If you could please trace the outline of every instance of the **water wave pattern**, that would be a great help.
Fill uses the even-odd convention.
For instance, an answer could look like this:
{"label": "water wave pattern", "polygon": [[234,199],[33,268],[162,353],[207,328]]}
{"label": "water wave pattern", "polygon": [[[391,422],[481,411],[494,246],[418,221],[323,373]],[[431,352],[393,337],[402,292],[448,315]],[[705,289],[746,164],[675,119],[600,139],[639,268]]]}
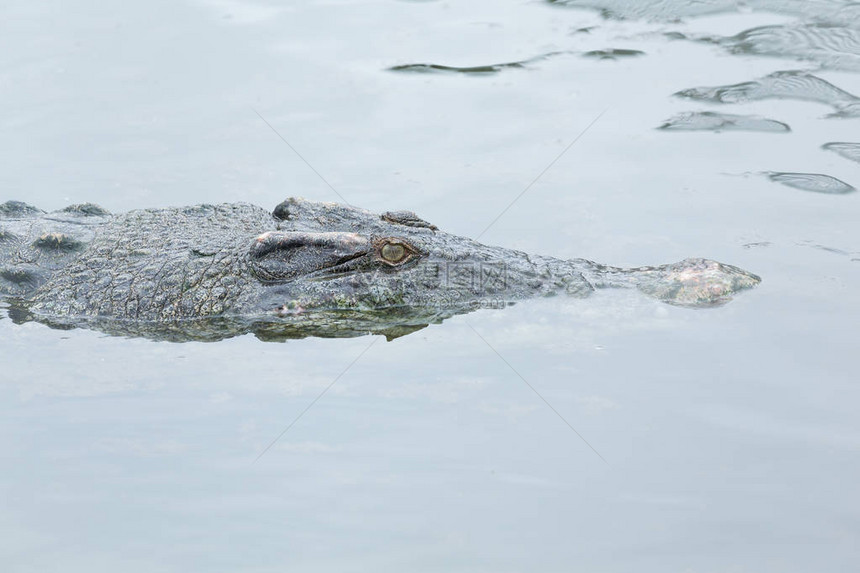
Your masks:
{"label": "water wave pattern", "polygon": [[718,103],[742,103],[766,99],[788,99],[817,102],[831,106],[836,110],[831,116],[836,117],[860,117],[860,98],[818,77],[803,71],[779,71],[754,81],[722,86],[689,88],[678,92],[674,95],[694,100]]}
{"label": "water wave pattern", "polygon": [[454,74],[481,75],[494,74],[507,69],[525,69],[531,64],[559,55],[570,53],[561,51],[548,53],[524,60],[518,61],[494,64],[462,67],[458,66],[453,66],[431,63],[418,63],[398,65],[387,68],[388,71],[403,73],[441,73]]}
{"label": "water wave pattern", "polygon": [[623,58],[636,57],[645,55],[645,52],[639,50],[627,49],[608,49],[604,50],[597,50],[587,51],[581,54],[584,57],[592,58],[600,60],[617,60]]}
{"label": "water wave pattern", "polygon": [[860,27],[860,3],[853,0],[661,0],[654,1],[639,0],[546,0],[551,4],[564,7],[588,9],[599,11],[606,19],[640,19],[662,21],[676,21],[681,19],[750,10],[802,17],[820,23],[835,24],[848,27]]}
{"label": "water wave pattern", "polygon": [[802,17],[815,22],[850,27],[860,27],[860,3],[855,0],[750,0],[741,4],[757,12],[765,12]]}
{"label": "water wave pattern", "polygon": [[828,194],[845,194],[853,192],[856,190],[853,186],[839,179],[825,174],[809,173],[783,172],[765,172],[764,175],[768,176],[770,180],[797,189],[819,193]]}
{"label": "water wave pattern", "polygon": [[812,241],[804,241],[796,243],[797,245],[807,247],[834,254],[849,257],[852,262],[860,261],[860,252],[856,251],[851,251],[820,244]]}
{"label": "water wave pattern", "polygon": [[716,0],[705,2],[694,0],[657,0],[651,1],[635,0],[547,0],[550,4],[567,7],[589,9],[599,11],[605,19],[643,19],[665,21],[675,21],[683,18],[700,16],[737,11],[739,2],[732,0]]}
{"label": "water wave pattern", "polygon": [[823,149],[834,152],[847,159],[860,163],[860,143],[846,142],[831,142],[821,145]]}
{"label": "water wave pattern", "polygon": [[757,116],[727,114],[707,112],[687,112],[673,116],[657,129],[672,131],[710,131],[714,132],[729,131],[783,132],[782,133],[791,131],[789,124]]}
{"label": "water wave pattern", "polygon": [[719,38],[700,38],[704,41],[713,42],[725,46],[731,53],[762,55],[811,61],[828,68],[860,71],[860,29],[824,24],[802,24],[800,25],[786,25],[761,26],[744,31],[734,36]]}
{"label": "water wave pattern", "polygon": [[860,28],[860,2],[852,2],[847,4],[814,14],[810,14],[811,18],[823,23],[835,24],[851,28]]}

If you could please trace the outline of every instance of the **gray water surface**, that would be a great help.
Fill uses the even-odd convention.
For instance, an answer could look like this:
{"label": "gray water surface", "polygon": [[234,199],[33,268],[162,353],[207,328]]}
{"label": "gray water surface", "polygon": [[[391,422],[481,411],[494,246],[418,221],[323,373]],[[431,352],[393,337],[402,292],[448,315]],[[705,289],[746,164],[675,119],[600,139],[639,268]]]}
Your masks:
{"label": "gray water surface", "polygon": [[[855,4],[833,0],[726,2],[352,1],[260,2],[203,0],[120,5],[38,1],[7,4],[0,26],[0,200],[21,199],[47,210],[90,200],[118,213],[134,208],[241,201],[272,207],[289,195],[350,203],[379,212],[407,208],[446,231],[476,237],[576,138],[582,135],[480,238],[484,242],[562,258],[583,257],[618,266],[656,265],[701,255],[760,274],[763,284],[721,308],[677,309],[628,291],[602,292],[585,300],[550,298],[460,316],[389,342],[378,336],[265,343],[250,335],[210,344],[153,342],[0,320],[0,568],[13,572],[364,571],[851,572],[860,564],[860,429],[857,349],[860,305],[860,193],[820,193],[772,182],[766,174],[821,174],[857,188],[860,172],[851,152],[860,140],[857,113],[860,20]],[[660,130],[667,118],[703,113],[769,118],[792,131]],[[679,97],[703,86],[744,98]],[[261,115],[302,155],[301,159],[260,119]]]}

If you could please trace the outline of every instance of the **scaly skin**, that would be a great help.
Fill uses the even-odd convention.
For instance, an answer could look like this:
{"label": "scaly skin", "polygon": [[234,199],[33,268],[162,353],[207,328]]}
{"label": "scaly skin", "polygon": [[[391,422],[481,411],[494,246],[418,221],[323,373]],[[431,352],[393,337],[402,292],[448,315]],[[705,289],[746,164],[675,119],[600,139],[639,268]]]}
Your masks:
{"label": "scaly skin", "polygon": [[704,259],[690,259],[669,265],[631,269],[609,267],[581,259],[566,261],[483,244],[440,231],[408,211],[378,214],[343,205],[287,199],[271,213],[250,204],[199,205],[194,207],[140,210],[113,216],[90,204],[48,214],[20,203],[0,204],[0,293],[14,297],[12,316],[20,320],[34,319],[60,327],[80,326],[96,328],[114,334],[174,340],[214,340],[247,332],[269,339],[309,336],[353,336],[370,332],[398,336],[451,316],[483,307],[502,307],[516,300],[562,293],[583,298],[598,288],[634,288],[670,304],[698,307],[723,303],[737,292],[758,285],[759,278],[738,268]]}

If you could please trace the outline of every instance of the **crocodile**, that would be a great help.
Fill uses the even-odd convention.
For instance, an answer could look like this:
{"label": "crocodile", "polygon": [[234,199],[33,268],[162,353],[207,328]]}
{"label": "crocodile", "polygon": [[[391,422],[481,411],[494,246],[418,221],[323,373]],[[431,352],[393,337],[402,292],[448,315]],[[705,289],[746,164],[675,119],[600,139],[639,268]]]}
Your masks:
{"label": "crocodile", "polygon": [[601,288],[628,287],[670,304],[688,307],[706,307],[725,303],[737,292],[757,286],[760,278],[737,267],[698,257],[660,266],[631,268],[610,267],[584,259],[562,260],[484,244],[443,231],[409,211],[395,211],[379,214],[347,205],[288,198],[271,211],[245,203],[137,210],[115,215],[94,204],[77,204],[49,213],[22,202],[10,201],[0,205],[0,292],[9,316],[17,322],[38,321],[56,328],[90,328],[114,335],[176,341],[213,341],[250,332],[267,341],[311,336],[344,337],[373,333],[395,338],[455,315],[486,307],[500,308],[532,297],[564,294],[582,298]]}

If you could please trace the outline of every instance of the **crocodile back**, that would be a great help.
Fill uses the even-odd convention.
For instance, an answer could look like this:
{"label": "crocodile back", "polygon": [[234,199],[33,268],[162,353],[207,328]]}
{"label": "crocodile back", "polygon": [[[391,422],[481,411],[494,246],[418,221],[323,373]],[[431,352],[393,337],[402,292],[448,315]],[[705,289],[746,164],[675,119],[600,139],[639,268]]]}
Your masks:
{"label": "crocodile back", "polygon": [[258,234],[275,229],[276,222],[269,211],[244,203],[217,205],[199,205],[188,207],[138,210],[116,215],[100,228],[83,253],[61,269],[53,273],[50,279],[32,294],[30,310],[40,316],[55,317],[108,317],[121,320],[170,321],[218,315],[228,312],[249,283],[257,282],[244,268],[244,258]]}

